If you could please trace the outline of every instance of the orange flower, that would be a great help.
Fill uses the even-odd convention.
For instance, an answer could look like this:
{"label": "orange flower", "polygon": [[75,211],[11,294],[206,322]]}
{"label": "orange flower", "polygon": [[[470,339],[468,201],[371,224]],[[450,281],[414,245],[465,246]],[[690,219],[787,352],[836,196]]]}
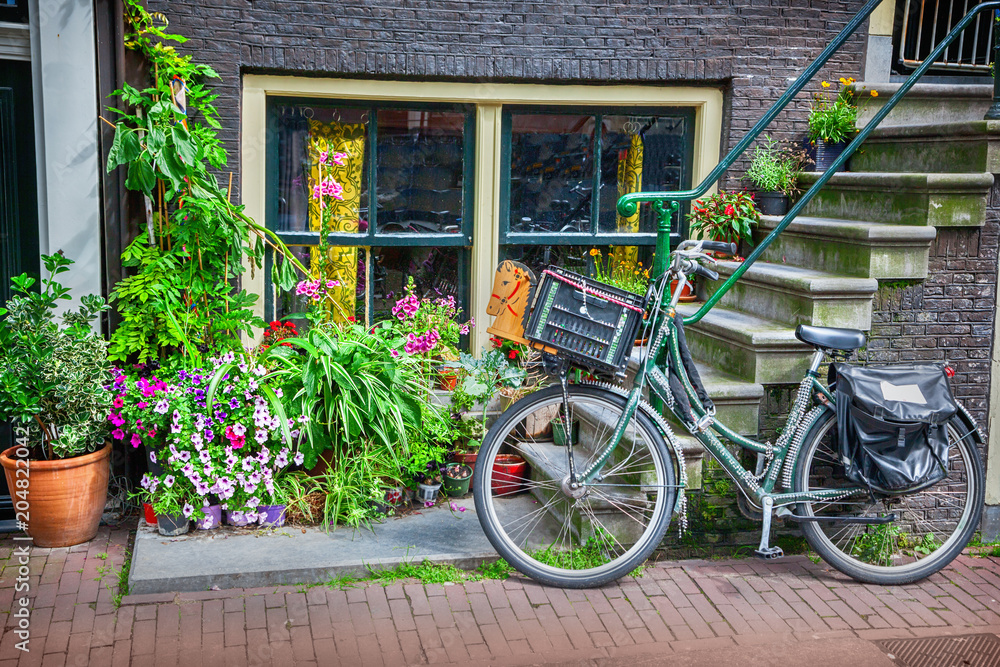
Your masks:
{"label": "orange flower", "polygon": [[594,257],[600,255],[600,251],[596,248],[594,248],[590,250],[590,256]]}
{"label": "orange flower", "polygon": [[871,90],[870,92],[870,96],[873,97],[878,97],[878,95],[879,95],[877,90]]}

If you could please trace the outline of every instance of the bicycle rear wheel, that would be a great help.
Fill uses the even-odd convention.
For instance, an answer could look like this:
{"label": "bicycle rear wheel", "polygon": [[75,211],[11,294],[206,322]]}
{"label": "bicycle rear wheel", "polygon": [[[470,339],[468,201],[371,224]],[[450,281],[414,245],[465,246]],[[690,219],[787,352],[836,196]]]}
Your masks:
{"label": "bicycle rear wheel", "polygon": [[[625,427],[623,437],[596,479],[579,489],[570,489],[568,447],[555,444],[551,421],[563,413],[562,387],[552,386],[534,393],[511,405],[488,432],[477,459],[474,484],[476,509],[485,534],[504,559],[520,572],[543,583],[570,588],[594,587],[622,577],[644,562],[661,541],[671,518],[676,495],[674,463],[661,433],[649,417],[637,411]],[[573,385],[569,389],[568,416],[577,473],[583,471],[609,441],[622,415],[626,399],[613,392],[593,386]],[[523,457],[531,471],[526,478],[518,479],[511,455]]]}
{"label": "bicycle rear wheel", "polygon": [[[884,517],[894,513],[898,519],[887,524],[862,524],[835,522],[803,522],[802,529],[809,544],[830,565],[859,581],[885,585],[913,583],[942,569],[961,552],[977,528],[984,500],[985,475],[975,442],[966,425],[956,416],[947,425],[949,442],[948,477],[933,486],[907,495],[883,496],[857,495],[833,502],[817,501],[798,504],[798,514],[819,517],[850,516]],[[845,478],[836,440],[836,417],[831,412],[814,425],[804,442],[795,477],[795,491],[857,487]]]}

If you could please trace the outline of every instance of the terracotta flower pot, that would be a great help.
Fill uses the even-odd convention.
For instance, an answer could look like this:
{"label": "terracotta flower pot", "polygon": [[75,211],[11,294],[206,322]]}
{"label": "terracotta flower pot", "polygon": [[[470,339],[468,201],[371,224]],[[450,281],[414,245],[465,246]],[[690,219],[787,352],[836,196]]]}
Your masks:
{"label": "terracotta flower pot", "polygon": [[15,456],[17,445],[0,453],[0,463],[3,467],[16,510],[20,513],[17,480],[28,479],[26,505],[28,532],[37,547],[67,547],[87,542],[96,536],[107,495],[112,446],[110,442],[98,451],[68,459],[54,460],[27,460],[28,476],[16,472],[25,469]]}
{"label": "terracotta flower pot", "polygon": [[457,386],[458,376],[456,372],[439,371],[438,382],[440,389],[448,391],[454,391]]}
{"label": "terracotta flower pot", "polygon": [[492,481],[492,490],[494,495],[508,495],[522,491],[522,486],[527,477],[528,465],[524,458],[518,455],[498,454],[495,458]]}
{"label": "terracotta flower pot", "polygon": [[[687,302],[694,302],[698,297],[694,294],[691,282],[686,282],[678,301],[684,303]],[[671,282],[671,291],[676,290],[677,284],[677,280]]]}

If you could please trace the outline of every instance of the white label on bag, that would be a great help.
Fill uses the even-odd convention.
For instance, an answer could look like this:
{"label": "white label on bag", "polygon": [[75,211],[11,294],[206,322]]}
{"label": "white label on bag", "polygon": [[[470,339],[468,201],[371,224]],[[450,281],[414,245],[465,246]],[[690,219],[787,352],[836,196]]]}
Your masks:
{"label": "white label on bag", "polygon": [[914,384],[902,385],[895,385],[883,380],[880,385],[884,400],[926,405],[927,402],[918,385]]}

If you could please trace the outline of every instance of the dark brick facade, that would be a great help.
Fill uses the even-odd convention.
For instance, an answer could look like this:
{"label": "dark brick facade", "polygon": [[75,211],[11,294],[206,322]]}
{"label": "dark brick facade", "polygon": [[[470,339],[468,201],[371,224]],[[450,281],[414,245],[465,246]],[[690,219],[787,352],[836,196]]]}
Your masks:
{"label": "dark brick facade", "polygon": [[[214,68],[223,79],[215,84],[231,168],[238,168],[240,74],[247,71],[298,75],[389,79],[553,83],[669,85],[704,85],[722,88],[726,92],[725,149],[737,141],[823,48],[864,3],[860,2],[731,0],[723,2],[631,0],[447,1],[421,0],[347,0],[343,2],[292,2],[249,0],[150,1],[150,10],[163,12],[170,20],[170,30],[190,38],[181,48]],[[857,33],[828,66],[825,77],[854,76],[859,78],[864,37]],[[809,99],[806,93],[772,125],[774,135],[789,138],[804,134],[804,121]]]}

